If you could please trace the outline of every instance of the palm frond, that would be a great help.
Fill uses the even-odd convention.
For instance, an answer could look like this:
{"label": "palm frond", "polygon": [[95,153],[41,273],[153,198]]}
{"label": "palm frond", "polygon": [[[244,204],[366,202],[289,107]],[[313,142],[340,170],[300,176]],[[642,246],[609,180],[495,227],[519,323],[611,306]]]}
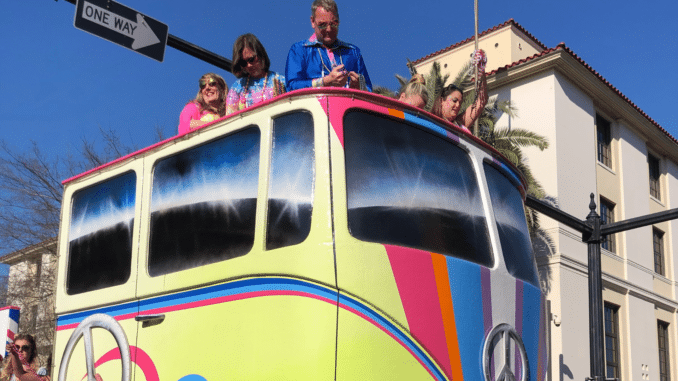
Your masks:
{"label": "palm frond", "polygon": [[508,128],[494,129],[495,140],[501,140],[509,142],[509,144],[519,147],[529,147],[533,146],[538,148],[543,151],[544,149],[548,148],[549,144],[547,138],[540,135],[532,131],[518,128],[513,128],[509,130]]}
{"label": "palm frond", "polygon": [[471,78],[473,74],[473,67],[470,61],[464,64],[459,71],[452,82],[454,84],[458,87],[463,88],[471,84],[472,83]]}
{"label": "palm frond", "polygon": [[395,74],[396,79],[399,81],[400,87],[398,92],[401,93],[406,85],[408,84],[409,80],[402,76],[398,74]]}
{"label": "palm frond", "polygon": [[396,93],[395,93],[389,89],[383,86],[375,86],[373,89],[373,93],[392,98],[396,98],[397,97]]}

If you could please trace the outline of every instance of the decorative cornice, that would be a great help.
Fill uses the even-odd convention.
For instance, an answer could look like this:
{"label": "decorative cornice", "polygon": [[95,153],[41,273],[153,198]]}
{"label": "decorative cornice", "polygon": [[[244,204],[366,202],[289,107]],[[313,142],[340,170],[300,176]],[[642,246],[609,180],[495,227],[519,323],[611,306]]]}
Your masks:
{"label": "decorative cornice", "polygon": [[[501,24],[486,30],[482,32],[478,35],[479,39],[493,32],[503,28],[507,26],[514,26],[534,42],[539,47],[543,50],[547,50],[547,47],[535,37],[525,29],[512,18]],[[474,36],[466,39],[460,42],[454,44],[430,54],[424,57],[418,59],[412,62],[414,64],[418,64],[424,61],[444,53],[452,50],[458,47],[473,41],[475,38]]]}
{"label": "decorative cornice", "polygon": [[[659,306],[674,313],[678,310],[678,301],[667,298],[663,296],[605,272],[603,272],[602,277],[604,287],[614,290],[623,294],[627,293],[633,296],[644,300],[648,302]],[[571,270],[588,279],[588,270],[587,265],[571,257],[562,254],[558,254],[550,257],[542,257],[539,266],[550,265],[560,265]]]}

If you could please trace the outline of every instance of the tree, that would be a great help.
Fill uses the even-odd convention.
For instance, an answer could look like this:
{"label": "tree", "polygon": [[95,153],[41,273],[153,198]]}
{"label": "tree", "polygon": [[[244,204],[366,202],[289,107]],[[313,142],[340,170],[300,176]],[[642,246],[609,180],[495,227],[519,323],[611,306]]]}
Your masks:
{"label": "tree", "polygon": [[[56,237],[58,232],[62,194],[62,181],[92,168],[102,165],[137,149],[134,145],[122,142],[116,132],[111,129],[107,130],[100,128],[103,143],[99,144],[90,140],[82,139],[80,149],[73,154],[68,152],[62,156],[47,157],[34,141],[30,150],[26,152],[17,152],[4,141],[0,141],[0,243],[0,256]],[[163,140],[162,129],[156,128],[157,140]]]}
{"label": "tree", "polygon": [[[130,152],[136,148],[121,141],[115,131],[100,129],[104,144],[99,144],[83,139],[81,149],[74,155],[47,157],[34,142],[28,152],[18,152],[4,141],[0,142],[0,235],[2,263],[11,265],[6,293],[6,304],[21,307],[20,331],[34,334],[42,364],[47,365],[47,359],[51,353],[55,323],[54,316],[54,297],[56,274],[57,242],[62,196],[61,181],[98,166]],[[157,139],[163,140],[162,131],[156,127]]]}

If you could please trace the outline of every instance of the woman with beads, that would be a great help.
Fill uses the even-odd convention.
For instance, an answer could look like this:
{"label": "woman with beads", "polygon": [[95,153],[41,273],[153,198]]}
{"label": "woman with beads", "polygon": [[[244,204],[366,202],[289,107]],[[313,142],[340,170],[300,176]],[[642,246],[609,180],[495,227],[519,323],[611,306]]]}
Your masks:
{"label": "woman with beads", "polygon": [[217,74],[211,73],[207,73],[200,78],[199,83],[200,89],[195,99],[188,102],[180,114],[180,120],[178,129],[178,133],[182,134],[213,121],[225,115],[225,95],[228,88],[223,78]]}
{"label": "woman with beads", "polygon": [[472,126],[477,118],[481,115],[488,100],[485,67],[487,60],[484,51],[478,49],[473,56],[473,63],[478,69],[478,74],[480,79],[477,96],[474,102],[462,112],[461,108],[463,103],[463,93],[461,89],[453,84],[444,87],[440,95],[436,98],[431,112],[453,124],[457,125],[463,129],[467,129]]}
{"label": "woman with beads", "polygon": [[269,70],[270,66],[270,60],[263,46],[255,35],[248,33],[237,38],[233,46],[233,66],[232,73],[239,79],[231,86],[226,99],[226,113],[230,114],[275,97],[285,92],[285,77]]}
{"label": "woman with beads", "polygon": [[8,343],[6,346],[7,357],[5,366],[0,373],[0,380],[5,381],[49,381],[50,379],[45,368],[39,368],[38,364],[36,343],[34,337],[29,334],[19,334],[14,339],[14,343]]}

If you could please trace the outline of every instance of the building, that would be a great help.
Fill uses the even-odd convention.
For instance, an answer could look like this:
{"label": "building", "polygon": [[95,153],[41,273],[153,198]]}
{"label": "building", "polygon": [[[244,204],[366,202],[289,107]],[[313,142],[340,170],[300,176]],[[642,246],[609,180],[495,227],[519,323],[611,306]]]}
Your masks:
{"label": "building", "polygon": [[[589,211],[589,194],[594,193],[598,211],[604,222],[620,221],[678,207],[678,141],[564,44],[548,48],[512,19],[480,34],[479,46],[488,53],[488,93],[510,101],[519,111],[519,118],[501,117],[497,126],[510,126],[533,130],[549,139],[550,146],[547,150],[525,149],[524,153],[535,176],[558,206],[567,213],[584,219]],[[678,282],[678,221],[670,221],[617,234],[602,243],[602,258],[606,359],[608,375],[624,380],[668,380],[678,378]],[[534,242],[542,281],[550,304],[550,344],[551,366],[548,380],[582,380],[590,376],[589,355],[587,248],[575,230],[542,216],[542,227],[549,238],[544,242]],[[453,77],[470,56],[474,47],[474,39],[470,38],[414,61],[419,73],[427,73],[435,60],[441,64],[442,74],[449,73]]]}
{"label": "building", "polygon": [[10,265],[6,305],[12,305],[20,308],[19,332],[35,335],[40,364],[49,368],[53,345],[55,321],[54,314],[54,292],[55,288],[57,239],[53,238],[11,253],[0,258],[0,263]]}

